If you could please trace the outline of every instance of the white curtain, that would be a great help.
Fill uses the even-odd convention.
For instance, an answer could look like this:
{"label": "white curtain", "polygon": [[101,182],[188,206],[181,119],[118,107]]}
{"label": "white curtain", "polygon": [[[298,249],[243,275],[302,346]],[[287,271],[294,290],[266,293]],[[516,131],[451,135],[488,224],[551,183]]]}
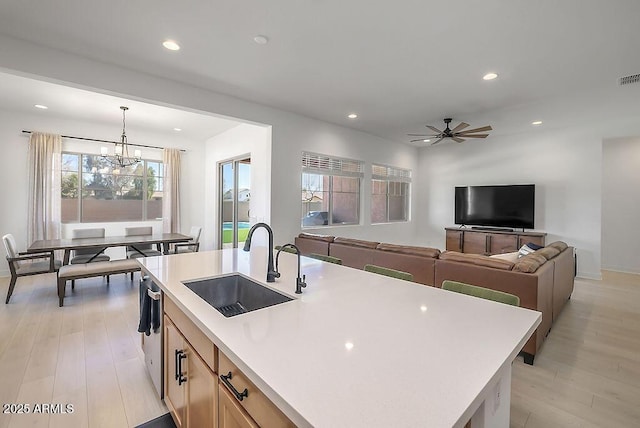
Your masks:
{"label": "white curtain", "polygon": [[28,204],[28,225],[27,234],[29,245],[37,240],[46,239],[59,239],[61,234],[61,136],[57,135],[33,132],[30,136],[28,155],[29,187]]}
{"label": "white curtain", "polygon": [[163,151],[164,175],[163,210],[163,233],[178,233],[180,229],[180,194],[179,190],[181,162],[181,153],[179,149],[171,149],[165,148]]}

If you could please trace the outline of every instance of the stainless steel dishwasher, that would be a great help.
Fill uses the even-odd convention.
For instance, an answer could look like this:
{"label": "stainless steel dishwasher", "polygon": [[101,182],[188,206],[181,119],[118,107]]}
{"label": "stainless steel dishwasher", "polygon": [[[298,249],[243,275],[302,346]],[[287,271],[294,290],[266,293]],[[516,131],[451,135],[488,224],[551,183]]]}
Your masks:
{"label": "stainless steel dishwasher", "polygon": [[152,324],[149,329],[149,335],[141,332],[142,342],[142,347],[145,357],[145,365],[161,400],[164,396],[163,385],[163,348],[162,293],[157,285],[150,279],[148,275],[144,275],[140,280],[140,306],[141,326],[143,319],[143,313],[144,299],[149,299],[147,303],[149,304],[151,313],[149,316],[150,321],[155,315],[157,322],[147,321]]}

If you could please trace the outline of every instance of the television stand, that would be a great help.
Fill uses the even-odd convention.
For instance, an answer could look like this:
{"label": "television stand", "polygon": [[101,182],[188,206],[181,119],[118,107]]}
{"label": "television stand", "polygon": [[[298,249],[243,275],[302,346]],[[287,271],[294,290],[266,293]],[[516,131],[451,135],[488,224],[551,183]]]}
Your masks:
{"label": "television stand", "polygon": [[446,232],[446,250],[469,253],[490,255],[516,251],[525,244],[531,242],[538,245],[545,246],[546,233],[529,231],[530,232],[506,230],[495,228],[468,228],[464,229],[456,227],[445,228]]}
{"label": "television stand", "polygon": [[514,232],[514,229],[510,228],[492,227],[474,226],[470,228],[473,230],[490,231],[505,232]]}

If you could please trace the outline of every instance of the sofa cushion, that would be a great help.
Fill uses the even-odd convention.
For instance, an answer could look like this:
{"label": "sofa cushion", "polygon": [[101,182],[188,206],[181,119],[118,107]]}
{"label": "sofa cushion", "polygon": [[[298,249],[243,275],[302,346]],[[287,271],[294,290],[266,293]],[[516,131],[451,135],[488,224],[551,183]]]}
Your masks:
{"label": "sofa cushion", "polygon": [[307,233],[300,233],[298,237],[303,238],[317,240],[327,242],[334,242],[335,237],[333,236],[317,234]]}
{"label": "sofa cushion", "polygon": [[539,254],[543,256],[547,260],[551,259],[556,256],[561,252],[558,248],[554,247],[545,247],[541,249],[536,251],[536,254]]}
{"label": "sofa cushion", "polygon": [[519,261],[513,266],[513,270],[515,271],[527,273],[533,273],[542,265],[546,262],[546,258],[536,252],[520,258]]}
{"label": "sofa cushion", "polygon": [[561,251],[564,251],[568,246],[565,242],[561,241],[556,241],[552,243],[547,246],[556,248]]}
{"label": "sofa cushion", "polygon": [[374,249],[378,246],[379,242],[374,242],[354,239],[338,237],[334,239],[333,243],[337,244],[348,245],[352,246],[359,247]]}
{"label": "sofa cushion", "polygon": [[379,243],[376,250],[405,254],[427,257],[432,258],[437,258],[441,250],[427,247],[422,247],[399,245],[383,243]]}
{"label": "sofa cushion", "polygon": [[487,267],[504,270],[511,270],[515,264],[509,261],[482,255],[456,252],[452,251],[446,251],[440,255],[440,259],[472,264]]}

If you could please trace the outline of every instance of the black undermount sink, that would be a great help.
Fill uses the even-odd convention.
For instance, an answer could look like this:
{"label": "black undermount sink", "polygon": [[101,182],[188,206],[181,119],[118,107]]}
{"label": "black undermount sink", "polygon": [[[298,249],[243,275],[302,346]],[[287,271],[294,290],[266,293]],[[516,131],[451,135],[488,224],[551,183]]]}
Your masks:
{"label": "black undermount sink", "polygon": [[188,281],[184,281],[183,284],[216,309],[226,317],[230,317],[263,308],[287,302],[293,299],[270,289],[240,274],[233,274],[224,276],[199,280]]}

